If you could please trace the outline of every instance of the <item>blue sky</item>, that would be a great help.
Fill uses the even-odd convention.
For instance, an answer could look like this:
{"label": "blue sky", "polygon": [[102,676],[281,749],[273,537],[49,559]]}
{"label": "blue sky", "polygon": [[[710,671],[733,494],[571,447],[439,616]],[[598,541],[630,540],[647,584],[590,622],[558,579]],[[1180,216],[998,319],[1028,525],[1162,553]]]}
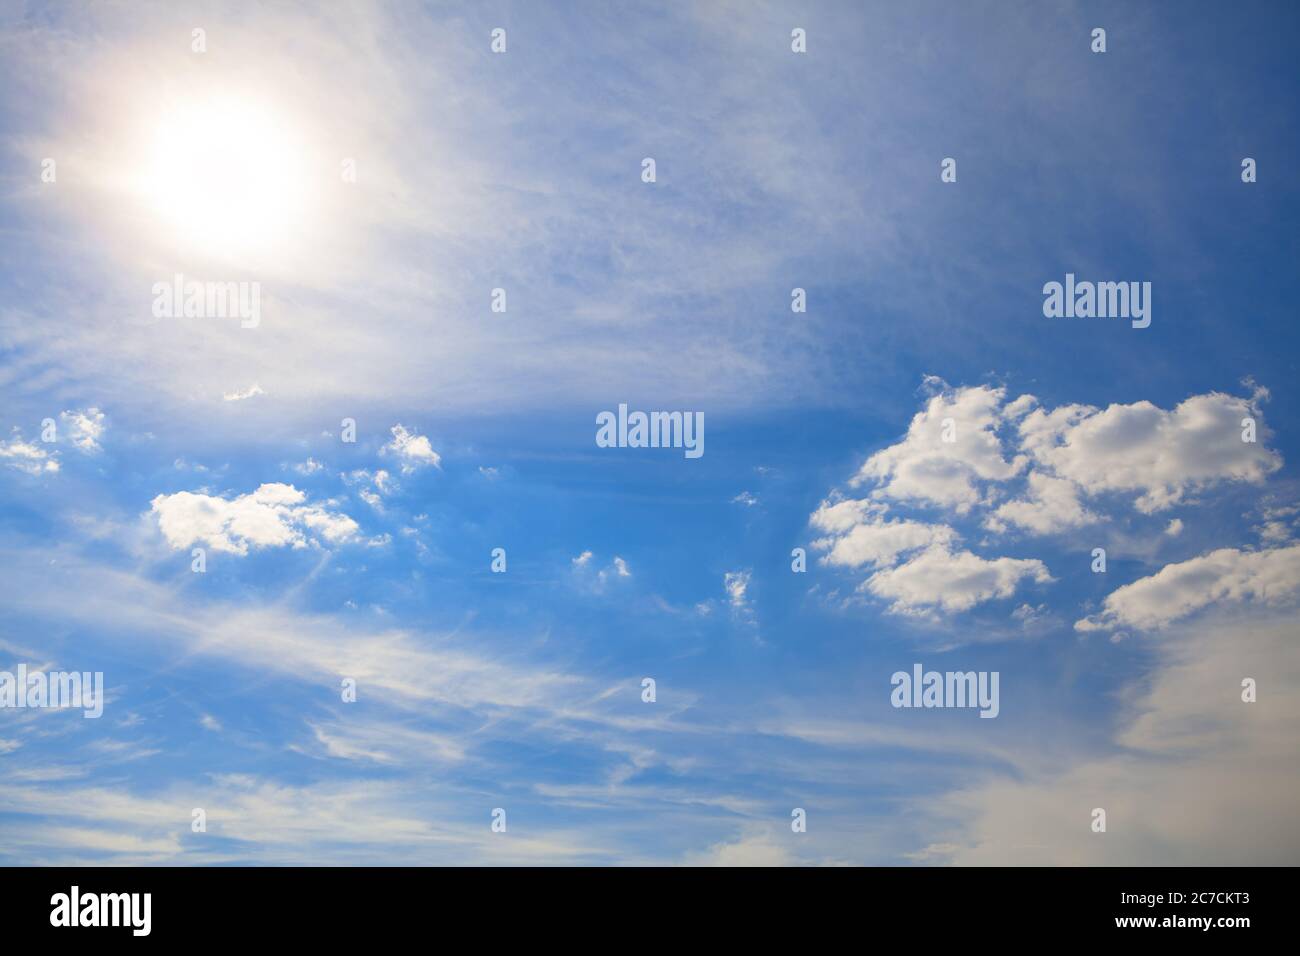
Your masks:
{"label": "blue sky", "polygon": [[[1289,4],[632,4],[483,4],[276,12],[245,4],[73,5],[3,13],[0,178],[0,574],[6,582],[0,664],[105,673],[105,716],[0,709],[0,862],[15,863],[1171,864],[1297,862],[1296,758],[1297,442],[1294,56],[1300,19]],[[892,708],[890,676],[915,664],[1000,673],[1000,713]],[[1042,287],[1065,277],[1152,283],[1152,322],[1044,318]],[[703,412],[706,451],[597,447],[595,417],[618,407]],[[199,281],[259,283],[261,319],[155,317],[152,287],[178,273]],[[790,51],[793,28],[807,30],[807,54]],[[939,181],[944,157],[957,159],[957,182]],[[1106,28],[1107,52],[1090,51],[1092,28]]]}

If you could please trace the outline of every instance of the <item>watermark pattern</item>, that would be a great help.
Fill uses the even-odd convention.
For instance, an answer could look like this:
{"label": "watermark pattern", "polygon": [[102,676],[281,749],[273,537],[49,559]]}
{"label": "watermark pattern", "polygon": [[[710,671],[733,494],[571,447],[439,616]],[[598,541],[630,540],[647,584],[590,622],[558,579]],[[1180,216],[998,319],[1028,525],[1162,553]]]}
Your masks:
{"label": "watermark pattern", "polygon": [[186,280],[183,274],[177,272],[171,281],[159,281],[152,285],[153,296],[152,315],[156,318],[226,318],[239,319],[242,328],[256,329],[261,323],[261,284],[255,281],[230,281],[222,282]]}
{"label": "watermark pattern", "polygon": [[891,705],[896,708],[978,708],[980,718],[996,718],[1000,711],[999,672],[978,671],[958,672],[924,671],[922,664],[915,662],[911,672],[897,671],[891,676]]}
{"label": "watermark pattern", "polygon": [[[12,615],[0,637],[0,863],[49,862],[424,863],[1021,864],[1300,860],[1300,772],[1279,761],[1300,718],[1288,691],[1300,677],[1293,622],[1300,600],[1300,440],[1294,432],[1290,155],[1295,84],[1254,82],[1296,51],[1287,16],[1200,18],[1167,11],[1104,22],[1048,7],[1027,27],[996,3],[943,16],[775,4],[758,16],[678,5],[592,17],[550,0],[516,0],[485,16],[369,5],[158,13],[93,4],[0,18],[4,76],[23,102],[4,130],[15,145],[0,323],[0,566]],[[51,900],[53,926],[151,926],[149,896],[93,892],[85,878]],[[116,676],[111,708],[102,672],[52,671],[71,652]],[[925,772],[875,800],[897,756]],[[1265,766],[1251,787],[1213,787]]]}
{"label": "watermark pattern", "polygon": [[1074,273],[1067,273],[1064,282],[1050,281],[1043,286],[1043,316],[1050,318],[1114,318],[1131,319],[1132,328],[1149,328],[1152,319],[1151,310],[1152,282],[1076,281]]}
{"label": "watermark pattern", "polygon": [[603,448],[682,448],[687,459],[698,459],[704,455],[704,412],[655,411],[648,413],[641,411],[629,412],[627,403],[619,403],[617,414],[611,411],[602,411],[596,415],[597,430],[595,440],[597,446]]}
{"label": "watermark pattern", "polygon": [[104,676],[102,672],[71,672],[30,669],[26,663],[19,663],[15,672],[0,671],[0,709],[82,709],[84,718],[93,719],[102,717],[104,704]]}
{"label": "watermark pattern", "polygon": [[149,936],[151,932],[152,893],[82,893],[78,885],[73,885],[68,893],[55,894],[51,899],[50,925],[56,927],[129,927],[135,937]]}

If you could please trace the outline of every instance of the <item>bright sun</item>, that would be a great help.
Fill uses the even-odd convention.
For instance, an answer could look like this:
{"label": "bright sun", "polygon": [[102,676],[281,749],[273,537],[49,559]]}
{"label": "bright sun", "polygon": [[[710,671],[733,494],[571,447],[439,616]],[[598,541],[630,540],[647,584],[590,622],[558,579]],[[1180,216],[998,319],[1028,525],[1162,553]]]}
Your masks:
{"label": "bright sun", "polygon": [[177,232],[176,238],[211,254],[241,258],[278,248],[302,221],[305,171],[303,150],[285,126],[266,107],[243,100],[214,98],[174,106],[156,123],[141,187],[148,205]]}

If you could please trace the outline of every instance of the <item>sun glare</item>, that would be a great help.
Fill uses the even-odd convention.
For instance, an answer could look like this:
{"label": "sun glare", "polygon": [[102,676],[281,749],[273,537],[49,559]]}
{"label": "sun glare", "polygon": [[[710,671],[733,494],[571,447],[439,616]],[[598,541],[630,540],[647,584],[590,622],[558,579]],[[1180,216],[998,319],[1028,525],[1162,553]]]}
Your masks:
{"label": "sun glare", "polygon": [[211,254],[238,257],[262,254],[280,245],[301,222],[303,210],[304,157],[300,145],[271,111],[258,104],[232,99],[210,99],[175,105],[155,124],[141,188],[149,207],[176,231],[176,238]]}

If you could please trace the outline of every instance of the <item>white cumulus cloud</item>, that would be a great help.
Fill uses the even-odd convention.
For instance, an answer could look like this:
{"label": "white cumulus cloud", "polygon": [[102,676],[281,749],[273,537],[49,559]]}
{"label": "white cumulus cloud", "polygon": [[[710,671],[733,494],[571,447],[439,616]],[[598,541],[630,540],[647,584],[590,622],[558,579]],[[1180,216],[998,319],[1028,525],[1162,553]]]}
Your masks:
{"label": "white cumulus cloud", "polygon": [[343,542],[356,534],[359,525],[351,518],[327,507],[307,505],[305,493],[283,483],[268,483],[247,494],[231,499],[200,493],[184,492],[155,496],[150,509],[170,547],[180,549],[203,543],[214,550],[243,555],[251,548],[284,547],[303,548],[322,539],[331,543]]}
{"label": "white cumulus cloud", "polygon": [[866,565],[878,568],[892,565],[900,555],[935,545],[949,545],[957,540],[956,532],[949,526],[902,519],[884,520],[884,506],[873,506],[866,502],[847,500],[832,504],[825,501],[810,519],[813,527],[832,532],[829,536],[813,541],[813,548],[828,552],[824,560],[829,564],[854,568]]}
{"label": "white cumulus cloud", "polygon": [[[1281,455],[1268,448],[1259,406],[1268,392],[1252,384],[1249,398],[1214,392],[1192,396],[1168,411],[1146,401],[1098,408],[1077,403],[1046,409],[1030,394],[1008,401],[1005,388],[988,386],[953,388],[930,376],[926,386],[937,390],[913,418],[904,439],[870,456],[848,485],[871,489],[864,499],[833,492],[808,519],[811,527],[824,533],[812,543],[828,565],[870,570],[860,589],[890,602],[890,610],[905,613],[954,612],[1012,594],[1021,581],[1051,582],[1044,562],[1034,558],[986,557],[958,548],[963,521],[976,521],[995,536],[1013,529],[1039,537],[1105,521],[1113,515],[1115,498],[1144,515],[1161,511],[1217,485],[1234,482],[1260,483],[1281,466]],[[1270,514],[1259,532],[1267,545],[1289,541],[1287,527]],[[1161,530],[1175,538],[1183,529],[1182,519],[1171,519]],[[1128,598],[1117,592],[1117,608]]]}
{"label": "white cumulus cloud", "polygon": [[984,498],[980,482],[1008,480],[1019,472],[1026,461],[1021,457],[1008,460],[996,431],[1003,422],[1002,404],[1006,390],[979,386],[944,391],[931,397],[925,409],[915,415],[903,440],[870,456],[851,483],[855,487],[869,482],[876,485],[871,497],[943,506],[964,514]]}
{"label": "white cumulus cloud", "polygon": [[419,467],[430,465],[440,468],[440,455],[432,449],[428,438],[409,430],[399,423],[391,428],[393,440],[382,449],[382,453],[393,453],[401,459],[401,469],[404,474],[410,474]]}
{"label": "white cumulus cloud", "polygon": [[1210,606],[1250,602],[1272,607],[1294,603],[1300,595],[1300,545],[1260,551],[1244,551],[1232,548],[1222,548],[1186,561],[1168,565],[1155,574],[1135,581],[1112,592],[1105,600],[1102,612],[1076,622],[1075,627],[1079,631],[1110,630],[1122,627],[1156,630]]}
{"label": "white cumulus cloud", "polygon": [[965,611],[984,601],[1011,596],[1023,579],[1042,583],[1050,582],[1052,578],[1043,562],[1037,559],[1017,559],[1006,557],[986,559],[967,551],[953,552],[942,546],[930,548],[898,566],[877,572],[864,583],[865,590],[891,602],[891,610],[897,613],[916,614],[937,610],[949,613]]}
{"label": "white cumulus cloud", "polygon": [[1078,486],[1069,480],[1058,478],[1039,472],[1032,472],[1027,477],[1028,494],[1024,497],[1003,503],[985,520],[986,527],[995,532],[1004,531],[1008,525],[1014,525],[1040,536],[1098,521],[1098,516],[1088,511],[1080,500]]}
{"label": "white cumulus cloud", "polygon": [[1168,412],[1147,401],[1110,405],[1104,410],[1082,405],[1062,406],[1050,412],[1038,408],[1028,414],[1019,426],[1024,448],[1037,464],[1080,486],[1086,493],[1121,492],[1136,493],[1135,507],[1147,514],[1175,505],[1187,494],[1227,480],[1259,483],[1282,465],[1280,455],[1260,442],[1242,441],[1243,419],[1261,419],[1256,405],[1260,392],[1250,399],[1217,393],[1192,396]]}

